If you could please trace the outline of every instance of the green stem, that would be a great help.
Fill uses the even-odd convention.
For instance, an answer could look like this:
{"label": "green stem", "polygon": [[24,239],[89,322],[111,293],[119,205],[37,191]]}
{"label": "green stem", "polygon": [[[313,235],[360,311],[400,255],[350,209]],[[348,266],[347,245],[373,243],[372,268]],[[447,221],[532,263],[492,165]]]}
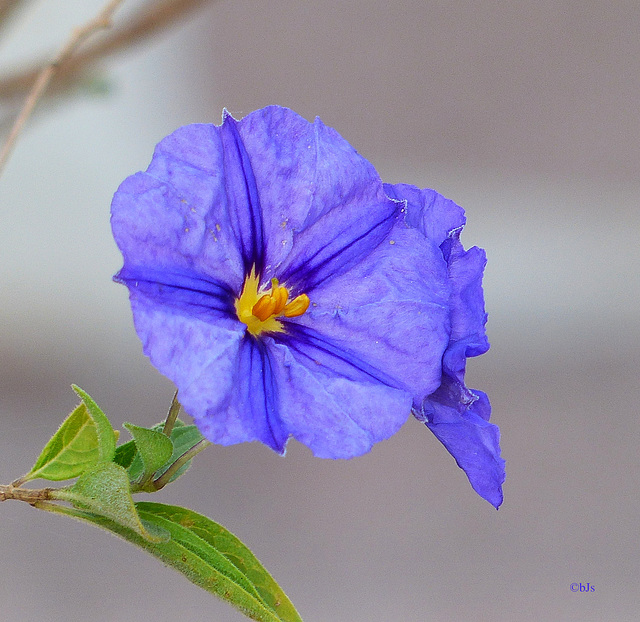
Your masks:
{"label": "green stem", "polygon": [[181,406],[177,399],[178,392],[177,390],[174,394],[172,402],[168,412],[166,420],[164,425],[163,432],[166,436],[170,437],[172,431],[176,420],[178,416]]}

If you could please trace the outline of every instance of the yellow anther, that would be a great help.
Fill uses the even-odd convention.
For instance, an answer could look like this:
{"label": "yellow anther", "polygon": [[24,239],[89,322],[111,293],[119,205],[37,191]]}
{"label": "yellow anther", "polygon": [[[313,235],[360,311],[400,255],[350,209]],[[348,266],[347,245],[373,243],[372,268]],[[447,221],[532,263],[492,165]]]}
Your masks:
{"label": "yellow anther", "polygon": [[275,316],[280,315],[286,305],[288,298],[288,292],[286,288],[278,286],[278,280],[274,278],[271,282],[272,286],[271,292],[262,296],[252,308],[252,314],[259,319],[264,322],[271,316]]}
{"label": "yellow anther", "polygon": [[287,303],[288,299],[288,291],[286,287],[282,287],[278,285],[278,280],[274,278],[272,281],[272,290],[271,295],[275,302],[275,306],[274,313],[276,315],[280,314],[285,307]]}
{"label": "yellow anther", "polygon": [[288,304],[284,308],[283,313],[285,317],[295,317],[303,315],[309,307],[310,301],[309,297],[305,294],[301,294]]}
{"label": "yellow anther", "polygon": [[302,294],[287,304],[289,296],[287,288],[279,285],[278,279],[271,279],[271,290],[266,292],[258,292],[259,280],[255,273],[255,268],[252,269],[251,273],[246,277],[242,293],[235,303],[236,312],[239,319],[246,324],[249,332],[255,336],[263,332],[284,332],[284,327],[277,317],[296,317],[304,314],[309,306],[309,299],[306,294]]}
{"label": "yellow anther", "polygon": [[252,315],[259,319],[261,321],[266,321],[270,316],[274,314],[275,306],[275,301],[272,295],[266,294],[261,297],[258,301],[252,308]]}

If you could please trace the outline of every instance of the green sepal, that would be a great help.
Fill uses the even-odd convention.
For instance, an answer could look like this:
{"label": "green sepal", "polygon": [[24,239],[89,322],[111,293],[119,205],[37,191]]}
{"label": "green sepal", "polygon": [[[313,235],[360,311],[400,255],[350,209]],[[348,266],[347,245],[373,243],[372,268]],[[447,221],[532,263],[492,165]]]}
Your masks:
{"label": "green sepal", "polygon": [[85,405],[89,414],[93,420],[96,428],[98,446],[99,462],[110,462],[114,459],[117,436],[109,420],[103,412],[89,395],[76,385],[72,385],[73,389]]}
{"label": "green sepal", "polygon": [[99,459],[98,441],[95,422],[89,414],[86,404],[80,403],[63,422],[44,448],[30,472],[22,478],[23,482],[38,478],[46,479],[52,481],[61,481],[77,477],[97,463]]}
{"label": "green sepal", "polygon": [[133,470],[135,459],[129,470],[129,478],[139,484],[143,485],[171,458],[174,451],[174,445],[171,439],[160,431],[141,427],[128,423],[123,424],[131,434],[135,443],[139,460],[141,466],[140,473],[134,475]]}
{"label": "green sepal", "polygon": [[102,517],[125,529],[132,531],[145,541],[152,542],[158,542],[168,539],[168,535],[166,531],[154,527],[148,528],[141,521],[131,495],[128,474],[124,468],[112,462],[97,463],[94,468],[80,476],[76,483],[68,488],[52,491],[51,498],[69,502],[76,508],[85,512],[91,517]]}

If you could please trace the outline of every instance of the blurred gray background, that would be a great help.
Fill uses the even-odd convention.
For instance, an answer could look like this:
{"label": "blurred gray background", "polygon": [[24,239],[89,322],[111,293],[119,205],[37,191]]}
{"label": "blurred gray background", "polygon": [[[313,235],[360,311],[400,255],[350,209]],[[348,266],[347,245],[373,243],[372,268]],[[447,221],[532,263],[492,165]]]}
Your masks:
{"label": "blurred gray background", "polygon": [[[109,231],[109,199],[122,179],[148,165],[155,143],[178,126],[192,122],[220,122],[223,106],[239,117],[272,102],[289,106],[311,121],[316,115],[335,128],[375,165],[384,180],[432,187],[467,208],[464,244],[486,247],[489,260],[485,280],[491,352],[469,364],[468,383],[489,393],[507,464],[504,506],[497,512],[475,494],[443,446],[416,420],[365,456],[348,462],[321,461],[293,441],[285,459],[256,444],[207,450],[182,482],[158,495],[158,501],[188,505],[224,524],[250,545],[292,599],[306,621],[385,622],[555,620],[570,621],[637,620],[640,603],[638,444],[640,346],[638,233],[640,228],[640,5],[635,1],[486,2],[370,1],[219,0],[174,29],[103,64],[93,87],[43,107],[26,129],[0,181],[0,484],[28,471],[44,443],[77,401],[68,385],[75,382],[90,393],[120,428],[124,420],[149,425],[163,418],[174,388],[147,361],[133,329],[126,290],[110,281],[122,263]],[[10,502],[0,506],[0,603],[2,619],[15,622],[236,621],[242,616],[138,550],[93,528]],[[103,3],[97,0],[29,2],[0,39],[0,70],[57,49],[72,28],[92,16]],[[595,585],[594,593],[571,593],[573,582]],[[123,21],[137,2],[130,0],[116,17]]]}

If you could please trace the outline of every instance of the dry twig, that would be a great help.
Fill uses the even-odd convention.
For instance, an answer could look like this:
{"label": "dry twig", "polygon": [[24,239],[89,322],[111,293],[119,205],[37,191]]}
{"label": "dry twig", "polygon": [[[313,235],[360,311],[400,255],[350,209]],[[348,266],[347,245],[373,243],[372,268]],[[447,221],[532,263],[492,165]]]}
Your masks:
{"label": "dry twig", "polygon": [[[71,88],[83,75],[82,71],[92,64],[104,57],[141,42],[161,30],[174,24],[176,20],[212,0],[152,0],[142,7],[137,14],[120,27],[111,31],[109,35],[79,51],[77,49],[89,36],[110,22],[110,16],[123,0],[111,0],[97,17],[85,26],[75,31],[65,46],[58,54],[53,62],[42,63],[0,80],[0,99],[12,99],[29,93],[27,100],[15,123],[0,155],[0,173],[21,130],[36,104],[43,96],[46,88],[47,94],[52,95]],[[4,5],[0,4],[0,12]]]}
{"label": "dry twig", "polygon": [[23,4],[24,0],[0,0],[0,25],[4,25],[13,12],[20,8],[20,5]]}
{"label": "dry twig", "polygon": [[[184,17],[192,11],[214,0],[151,0],[123,25],[114,29],[103,39],[86,47],[66,60],[60,67],[55,77],[51,90],[65,89],[70,87],[86,67],[106,56],[113,54],[145,40],[161,30],[173,25],[177,19]],[[5,100],[24,95],[47,63],[37,63],[37,64],[8,76],[0,78],[0,98]]]}
{"label": "dry twig", "polygon": [[96,31],[110,26],[113,13],[124,0],[110,0],[103,8],[98,15],[83,26],[75,29],[69,39],[51,63],[41,70],[29,94],[21,111],[16,120],[0,154],[0,174],[24,125],[54,75],[61,65],[72,55],[76,48]]}

